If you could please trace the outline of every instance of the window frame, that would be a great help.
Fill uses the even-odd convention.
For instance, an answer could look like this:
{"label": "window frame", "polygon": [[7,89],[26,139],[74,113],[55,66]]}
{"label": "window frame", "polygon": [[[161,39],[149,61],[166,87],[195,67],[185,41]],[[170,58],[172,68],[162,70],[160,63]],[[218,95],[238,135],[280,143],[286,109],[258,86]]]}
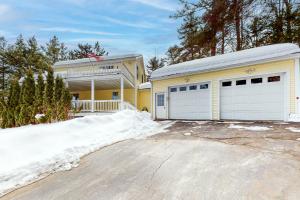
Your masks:
{"label": "window frame", "polygon": [[[196,84],[194,85],[190,85],[189,87],[189,91],[194,91],[198,89],[198,88]],[[193,89],[191,89],[192,86]]]}
{"label": "window frame", "polygon": [[[263,82],[263,77],[259,77],[257,78],[251,78],[250,83],[252,84],[250,85],[255,84],[262,84]],[[261,82],[253,82],[253,80],[261,80]]]}
{"label": "window frame", "polygon": [[[280,82],[281,80],[281,76],[279,75],[275,75],[273,76],[268,76],[267,79],[268,84],[269,83]],[[271,80],[270,82],[270,78],[273,79],[271,78],[276,78],[274,79],[279,78],[278,80]]]}
{"label": "window frame", "polygon": [[[187,86],[180,86],[179,88],[179,92],[186,92],[187,90]],[[186,88],[183,90],[181,89]]]}
{"label": "window frame", "polygon": [[[232,87],[232,81],[222,81],[222,87]],[[224,83],[231,83],[228,85],[224,85]]]}
{"label": "window frame", "polygon": [[165,95],[163,94],[157,94],[156,101],[157,99],[156,104],[157,107],[161,107],[165,106]]}
{"label": "window frame", "polygon": [[[247,85],[247,79],[238,79],[240,80],[236,80],[235,83],[236,86],[240,86]],[[243,82],[243,84],[238,84],[238,82]]]}
{"label": "window frame", "polygon": [[[178,88],[177,90],[177,87],[171,87],[170,90],[171,93],[177,92]],[[172,91],[173,90],[175,91]]]}
{"label": "window frame", "polygon": [[[207,83],[203,83],[205,84],[200,84],[199,87],[200,90],[209,89],[209,84]],[[203,87],[204,86],[206,87]]]}

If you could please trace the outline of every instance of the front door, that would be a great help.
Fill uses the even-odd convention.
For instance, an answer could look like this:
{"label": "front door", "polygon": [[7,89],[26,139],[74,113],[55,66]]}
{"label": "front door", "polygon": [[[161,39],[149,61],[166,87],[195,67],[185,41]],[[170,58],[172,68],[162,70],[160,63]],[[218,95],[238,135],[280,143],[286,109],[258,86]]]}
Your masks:
{"label": "front door", "polygon": [[167,118],[166,113],[167,113],[166,110],[166,97],[165,93],[156,93],[155,106],[156,104],[156,119],[165,119]]}

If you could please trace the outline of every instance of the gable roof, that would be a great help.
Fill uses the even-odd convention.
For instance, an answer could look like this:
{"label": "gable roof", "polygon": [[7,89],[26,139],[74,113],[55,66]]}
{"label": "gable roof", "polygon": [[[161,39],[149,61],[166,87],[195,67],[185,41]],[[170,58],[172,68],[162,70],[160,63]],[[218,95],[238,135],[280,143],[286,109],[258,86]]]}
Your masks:
{"label": "gable roof", "polygon": [[277,44],[260,47],[239,51],[205,58],[199,59],[194,60],[172,65],[166,66],[156,70],[151,73],[151,79],[160,79],[167,78],[171,76],[181,76],[186,74],[199,73],[204,72],[221,70],[230,68],[246,66],[251,65],[257,63],[261,63],[269,61],[278,60],[286,58],[298,56],[299,58],[300,49],[297,44],[286,43],[281,44]]}
{"label": "gable roof", "polygon": [[57,62],[52,66],[55,68],[63,67],[67,67],[71,66],[73,67],[77,65],[81,66],[82,65],[89,64],[94,63],[92,64],[99,63],[100,63],[104,61],[114,61],[128,59],[133,59],[138,58],[143,56],[140,54],[126,54],[124,55],[104,56],[100,56],[101,58],[101,60],[99,61],[96,60],[96,58],[86,58],[71,60],[61,61]]}

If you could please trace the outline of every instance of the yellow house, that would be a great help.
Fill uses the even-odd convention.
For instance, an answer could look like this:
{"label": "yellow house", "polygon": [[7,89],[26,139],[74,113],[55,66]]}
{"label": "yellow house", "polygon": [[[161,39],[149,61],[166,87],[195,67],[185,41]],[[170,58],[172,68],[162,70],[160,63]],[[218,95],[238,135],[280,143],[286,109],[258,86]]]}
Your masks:
{"label": "yellow house", "polygon": [[151,92],[152,116],[156,119],[180,119],[203,120],[283,120],[287,121],[292,117],[298,116],[300,108],[299,102],[300,90],[300,77],[299,66],[300,50],[298,46],[294,44],[278,44],[261,47],[200,59],[163,67],[153,72],[151,76],[152,87]]}
{"label": "yellow house", "polygon": [[146,91],[150,91],[149,86],[145,85],[146,77],[144,63],[142,55],[136,54],[129,54],[131,55],[111,56],[104,56],[97,60],[96,58],[86,58],[74,60],[62,61],[55,63],[53,67],[55,75],[63,77],[73,96],[72,105],[81,109],[81,116],[88,113],[105,112],[112,112],[120,110],[124,108],[131,109],[140,108],[138,109],[150,110],[150,96],[145,95]]}

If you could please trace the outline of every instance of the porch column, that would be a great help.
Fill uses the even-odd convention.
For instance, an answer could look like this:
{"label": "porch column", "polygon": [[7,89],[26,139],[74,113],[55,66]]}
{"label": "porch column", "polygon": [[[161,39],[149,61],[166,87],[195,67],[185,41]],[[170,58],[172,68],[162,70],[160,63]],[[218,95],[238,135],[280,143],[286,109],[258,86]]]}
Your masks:
{"label": "porch column", "polygon": [[300,96],[300,67],[299,58],[295,58],[294,62],[295,68],[295,87],[296,105],[295,104],[296,110],[296,114],[300,115],[300,98],[299,100]]}
{"label": "porch column", "polygon": [[95,99],[94,94],[95,90],[94,79],[92,79],[91,82],[91,112],[94,112],[94,101]]}
{"label": "porch column", "polygon": [[121,76],[120,80],[120,84],[121,96],[121,104],[120,107],[122,111],[124,108],[123,104],[124,98],[124,80],[122,76]]}
{"label": "porch column", "polygon": [[134,88],[134,104],[137,109],[137,97],[138,89],[137,80],[138,76],[137,78],[138,70],[137,60],[136,58],[135,70],[134,74],[135,73]]}

